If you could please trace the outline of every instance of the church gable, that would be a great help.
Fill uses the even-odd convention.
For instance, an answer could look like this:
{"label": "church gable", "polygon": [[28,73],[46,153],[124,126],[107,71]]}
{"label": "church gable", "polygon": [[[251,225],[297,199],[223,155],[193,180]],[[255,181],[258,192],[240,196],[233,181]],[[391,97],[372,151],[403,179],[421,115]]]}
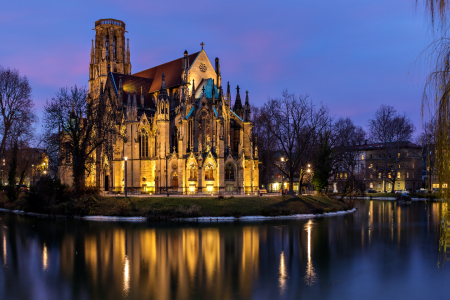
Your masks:
{"label": "church gable", "polygon": [[215,80],[216,78],[216,73],[214,68],[206,54],[204,50],[202,50],[198,55],[194,62],[192,63],[190,68],[189,71],[190,77],[190,81],[195,80],[196,88],[196,90],[198,85],[203,79],[207,79],[211,78]]}

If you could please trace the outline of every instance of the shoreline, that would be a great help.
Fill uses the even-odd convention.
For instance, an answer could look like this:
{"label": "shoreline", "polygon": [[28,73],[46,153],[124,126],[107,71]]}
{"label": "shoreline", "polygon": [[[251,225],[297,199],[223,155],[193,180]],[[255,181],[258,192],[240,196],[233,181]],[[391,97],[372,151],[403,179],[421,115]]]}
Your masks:
{"label": "shoreline", "polygon": [[[343,215],[356,212],[356,208],[348,210],[318,214],[297,214],[291,215],[269,216],[253,216],[231,217],[205,217],[183,218],[175,218],[167,221],[184,222],[225,222],[254,221],[277,220],[293,220],[308,219]],[[4,212],[41,218],[45,218],[66,219],[70,218],[88,221],[103,222],[145,222],[149,221],[147,217],[137,217],[115,216],[75,216],[71,217],[62,215],[53,215],[28,212],[21,210],[15,210],[0,208],[0,212]]]}
{"label": "shoreline", "polygon": [[[395,201],[398,199],[395,197],[353,197],[353,199],[362,200],[376,200],[391,201]],[[419,198],[411,198],[411,201],[418,202],[423,202],[428,201],[432,202],[434,201],[438,202],[445,201],[442,199],[437,199]],[[344,199],[351,199],[348,197],[344,197]]]}

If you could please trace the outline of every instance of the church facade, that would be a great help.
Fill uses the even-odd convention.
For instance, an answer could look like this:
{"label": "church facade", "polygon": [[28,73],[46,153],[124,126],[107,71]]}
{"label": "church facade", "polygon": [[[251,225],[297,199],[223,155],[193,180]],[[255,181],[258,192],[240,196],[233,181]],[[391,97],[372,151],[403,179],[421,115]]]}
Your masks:
{"label": "church facade", "polygon": [[131,70],[129,40],[125,40],[125,25],[122,21],[111,19],[102,19],[95,23],[96,36],[92,43],[89,86],[89,94],[112,98],[110,102],[123,106],[124,122],[119,125],[124,127],[127,138],[115,140],[113,155],[108,155],[100,150],[96,154],[96,168],[89,177],[90,183],[99,186],[106,191],[123,192],[126,184],[128,192],[146,193],[213,194],[232,192],[249,194],[258,190],[259,182],[258,151],[252,133],[253,125],[250,118],[251,113],[248,92],[242,102],[240,87],[236,88],[235,100],[233,107],[230,85],[223,89],[219,58],[215,58],[213,65],[203,48],[198,52],[189,55],[186,50],[181,58],[132,74]]}

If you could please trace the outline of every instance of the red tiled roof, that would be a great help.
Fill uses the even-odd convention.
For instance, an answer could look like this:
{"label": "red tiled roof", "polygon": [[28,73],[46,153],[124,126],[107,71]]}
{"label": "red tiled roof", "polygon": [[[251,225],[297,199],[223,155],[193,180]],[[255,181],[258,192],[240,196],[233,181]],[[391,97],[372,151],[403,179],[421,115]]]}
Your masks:
{"label": "red tiled roof", "polygon": [[[145,78],[152,81],[151,86],[147,92],[154,92],[159,90],[161,86],[162,78],[163,71],[165,75],[166,86],[168,88],[180,85],[182,83],[181,79],[182,71],[182,57],[173,61],[136,73],[131,76],[135,76]],[[191,66],[200,52],[196,52],[196,53],[189,55],[189,63]]]}
{"label": "red tiled roof", "polygon": [[123,103],[127,105],[128,95],[130,92],[131,101],[133,101],[134,92],[136,92],[136,102],[138,107],[140,106],[141,88],[144,96],[144,107],[155,108],[155,104],[153,100],[149,97],[148,91],[153,83],[151,79],[144,78],[131,75],[125,75],[118,73],[111,73],[113,77],[115,86],[118,90],[120,78],[122,76],[123,96]]}

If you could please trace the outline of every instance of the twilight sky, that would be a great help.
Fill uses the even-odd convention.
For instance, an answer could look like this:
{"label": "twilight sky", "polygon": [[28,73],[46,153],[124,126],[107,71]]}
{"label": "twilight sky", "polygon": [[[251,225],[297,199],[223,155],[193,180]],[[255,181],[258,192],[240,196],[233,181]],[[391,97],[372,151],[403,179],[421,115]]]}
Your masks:
{"label": "twilight sky", "polygon": [[269,97],[278,97],[284,89],[300,94],[309,94],[312,100],[326,104],[335,117],[351,117],[356,124],[364,126],[381,104],[393,105],[398,111],[407,113],[419,128],[421,121],[420,108],[424,74],[416,60],[430,41],[428,26],[422,8],[416,8],[414,0],[364,0],[280,1],[264,0],[238,1],[234,0],[220,1],[152,1],[146,0],[130,1],[59,1],[51,0],[29,1],[15,0],[2,3],[0,14],[0,66],[17,69],[31,81],[37,111],[40,116],[46,100],[52,97],[60,86],[87,85],[91,41],[94,37],[94,21],[103,18],[113,18],[125,21],[130,41],[132,73],[182,57],[185,48],[190,54],[201,49],[200,42],[205,42],[205,50],[212,62],[217,55],[220,59],[223,82],[229,81],[233,88],[238,84],[244,90],[249,90],[250,104],[262,105]]}

